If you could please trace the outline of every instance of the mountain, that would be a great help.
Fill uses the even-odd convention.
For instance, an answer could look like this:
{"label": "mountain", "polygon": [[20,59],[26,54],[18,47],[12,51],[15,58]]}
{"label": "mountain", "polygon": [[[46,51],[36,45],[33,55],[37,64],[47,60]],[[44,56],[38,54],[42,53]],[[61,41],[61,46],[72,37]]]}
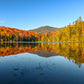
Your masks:
{"label": "mountain", "polygon": [[49,26],[43,26],[36,29],[30,30],[29,31],[40,33],[44,33],[43,34],[47,32],[51,32],[59,30],[61,28],[57,28]]}

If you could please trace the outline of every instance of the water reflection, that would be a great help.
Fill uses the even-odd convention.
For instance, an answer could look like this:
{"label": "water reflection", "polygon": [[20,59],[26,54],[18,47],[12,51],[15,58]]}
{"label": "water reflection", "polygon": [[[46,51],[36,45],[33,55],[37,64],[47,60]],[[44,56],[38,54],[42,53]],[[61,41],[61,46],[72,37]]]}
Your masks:
{"label": "water reflection", "polygon": [[46,83],[51,84],[84,84],[84,79],[83,81],[84,75],[84,48],[83,43],[32,43],[28,44],[18,43],[3,43],[1,44],[0,45],[0,84],[48,84]]}
{"label": "water reflection", "polygon": [[[76,64],[80,67],[81,67],[81,64],[84,63],[84,43],[25,43],[27,44],[21,43],[0,43],[0,56],[3,57],[1,56],[5,57],[4,56],[14,55],[22,53],[26,53],[29,52],[27,53],[37,54],[37,55],[45,57],[58,56],[58,55],[63,56],[69,60],[73,60],[71,61]],[[2,59],[1,61],[3,61]]]}

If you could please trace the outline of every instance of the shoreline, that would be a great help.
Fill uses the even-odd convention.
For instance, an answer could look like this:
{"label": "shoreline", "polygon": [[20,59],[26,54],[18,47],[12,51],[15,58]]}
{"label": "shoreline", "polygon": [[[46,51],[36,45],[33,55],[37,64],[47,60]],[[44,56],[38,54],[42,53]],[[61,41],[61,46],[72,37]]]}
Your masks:
{"label": "shoreline", "polygon": [[84,43],[84,42],[34,42],[22,41],[0,41],[0,43]]}

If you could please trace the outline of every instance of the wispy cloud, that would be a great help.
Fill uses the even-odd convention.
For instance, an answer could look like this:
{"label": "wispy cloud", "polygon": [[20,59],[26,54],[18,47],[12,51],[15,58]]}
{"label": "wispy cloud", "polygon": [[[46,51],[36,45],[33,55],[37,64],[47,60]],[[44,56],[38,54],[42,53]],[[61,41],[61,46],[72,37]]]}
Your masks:
{"label": "wispy cloud", "polygon": [[1,19],[0,23],[4,23],[6,21],[2,20]]}

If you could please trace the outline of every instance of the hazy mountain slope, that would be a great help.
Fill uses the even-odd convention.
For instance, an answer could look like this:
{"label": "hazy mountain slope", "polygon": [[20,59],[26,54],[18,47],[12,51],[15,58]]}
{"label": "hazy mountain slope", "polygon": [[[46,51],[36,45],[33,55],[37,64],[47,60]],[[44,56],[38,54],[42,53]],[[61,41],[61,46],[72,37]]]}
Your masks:
{"label": "hazy mountain slope", "polygon": [[57,28],[48,26],[43,26],[36,29],[30,30],[29,31],[40,33],[43,33],[55,31],[61,28]]}

